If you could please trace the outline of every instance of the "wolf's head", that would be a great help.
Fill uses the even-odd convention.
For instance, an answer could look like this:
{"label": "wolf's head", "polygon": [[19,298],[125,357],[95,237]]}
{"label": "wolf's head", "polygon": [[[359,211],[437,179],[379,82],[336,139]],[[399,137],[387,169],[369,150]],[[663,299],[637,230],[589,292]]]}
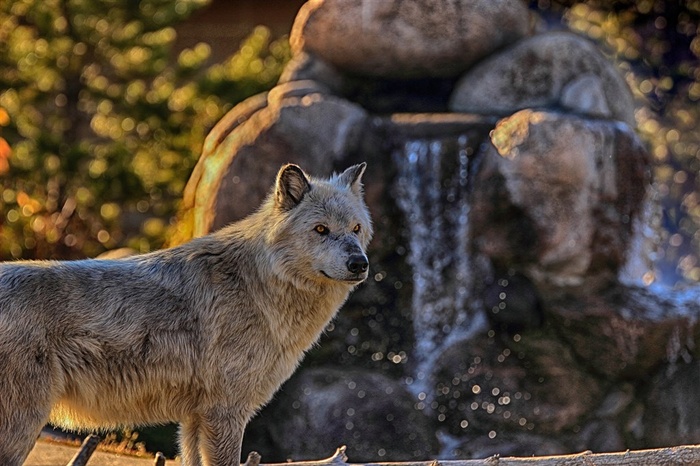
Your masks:
{"label": "wolf's head", "polygon": [[325,180],[310,178],[297,165],[289,164],[280,168],[272,196],[275,226],[268,238],[275,255],[277,272],[299,282],[328,283],[342,283],[353,286],[367,279],[369,263],[365,252],[372,235],[372,226],[369,212],[365,203],[361,179],[367,165],[363,163],[349,168],[342,173]]}

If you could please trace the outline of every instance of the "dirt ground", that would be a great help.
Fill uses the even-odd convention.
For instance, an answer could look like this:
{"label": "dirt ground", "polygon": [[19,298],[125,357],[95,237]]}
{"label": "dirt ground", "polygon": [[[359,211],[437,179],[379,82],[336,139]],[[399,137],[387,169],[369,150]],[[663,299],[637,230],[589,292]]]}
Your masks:
{"label": "dirt ground", "polygon": [[[40,438],[23,466],[65,466],[71,460],[78,450],[78,447],[68,446],[44,440]],[[144,459],[96,451],[88,461],[87,466],[150,466],[155,463],[155,459]],[[166,461],[166,466],[180,466],[180,461]]]}

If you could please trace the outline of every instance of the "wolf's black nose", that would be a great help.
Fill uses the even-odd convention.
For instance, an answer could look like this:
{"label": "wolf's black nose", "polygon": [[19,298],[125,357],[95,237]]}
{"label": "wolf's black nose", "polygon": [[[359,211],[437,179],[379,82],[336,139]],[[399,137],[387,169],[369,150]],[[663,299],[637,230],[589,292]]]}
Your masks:
{"label": "wolf's black nose", "polygon": [[367,271],[369,263],[367,258],[363,255],[351,255],[348,260],[346,264],[347,267],[350,272],[355,274],[360,273]]}

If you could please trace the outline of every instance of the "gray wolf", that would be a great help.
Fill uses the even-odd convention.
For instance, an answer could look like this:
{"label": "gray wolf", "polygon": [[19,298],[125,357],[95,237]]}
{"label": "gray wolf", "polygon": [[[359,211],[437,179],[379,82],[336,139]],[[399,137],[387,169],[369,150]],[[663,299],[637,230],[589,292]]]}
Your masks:
{"label": "gray wolf", "polygon": [[283,165],[268,197],[255,213],[218,231],[176,247],[138,256],[113,260],[47,261],[19,261],[0,264],[0,465],[21,466],[46,421],[66,428],[89,429],[179,421],[182,462],[189,466],[239,465],[244,427],[251,417],[292,373],[352,290],[368,276],[368,260],[365,252],[373,231],[361,184],[364,162],[326,180],[311,178],[295,165]]}

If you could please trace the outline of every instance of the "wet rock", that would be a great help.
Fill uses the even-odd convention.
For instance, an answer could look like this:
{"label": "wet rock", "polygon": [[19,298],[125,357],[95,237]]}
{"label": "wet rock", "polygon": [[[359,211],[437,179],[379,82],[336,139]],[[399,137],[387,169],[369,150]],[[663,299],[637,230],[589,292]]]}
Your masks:
{"label": "wet rock", "polygon": [[699,328],[696,316],[700,314],[700,304],[697,290],[682,298],[680,293],[659,294],[646,288],[614,286],[594,293],[583,290],[574,294],[567,294],[547,305],[547,316],[557,328],[558,333],[590,371],[614,380],[644,377],[666,362],[690,357],[691,352],[697,345]]}
{"label": "wet rock", "polygon": [[596,453],[625,451],[626,447],[625,443],[618,426],[613,420],[595,420],[587,424],[583,427],[573,443],[575,451],[580,451],[589,450]]}
{"label": "wet rock", "polygon": [[483,289],[483,299],[484,309],[492,327],[505,332],[513,333],[527,329],[533,329],[542,326],[543,318],[540,297],[534,285],[528,278],[521,274],[513,272],[509,273],[500,273]]}
{"label": "wet rock", "polygon": [[[348,445],[347,454],[352,462],[364,462],[384,460],[399,461],[422,460],[437,455],[438,443],[428,418],[419,410],[415,408],[416,401],[401,384],[380,374],[355,370],[341,370],[319,368],[305,370],[285,385],[275,401],[261,416],[267,418],[266,427],[268,437],[274,446],[272,452],[260,451],[266,462],[283,461],[287,458],[308,459],[327,457],[332,449],[340,445]],[[252,438],[248,448],[256,448]]]}
{"label": "wet rock", "polygon": [[296,81],[278,86],[265,95],[252,97],[232,109],[215,128],[205,142],[204,150],[185,191],[184,208],[190,208],[193,235],[199,236],[241,218],[250,213],[262,202],[274,180],[277,171],[282,164],[290,162],[299,164],[316,176],[328,176],[335,168],[335,164],[357,148],[361,130],[367,117],[366,112],[360,107],[342,99],[324,93],[324,86],[312,81]]}
{"label": "wet rock", "polygon": [[573,427],[597,405],[601,391],[599,384],[579,367],[570,350],[553,338],[539,333],[524,333],[506,341],[495,338],[480,337],[454,344],[438,357],[432,378],[435,417],[451,436],[470,437],[492,432],[555,433]]}
{"label": "wet rock", "polygon": [[601,404],[597,409],[595,413],[596,417],[613,420],[620,416],[622,412],[628,409],[634,398],[634,389],[632,385],[628,384],[620,384],[609,393],[605,397]]}
{"label": "wet rock", "polygon": [[624,125],[600,120],[587,120],[564,114],[524,110],[498,123],[491,135],[491,145],[484,150],[480,172],[476,175],[472,205],[475,247],[498,264],[524,269],[540,288],[546,283],[558,286],[582,284],[584,278],[602,274],[613,280],[616,272],[623,265],[633,232],[633,221],[639,214],[649,180],[649,157],[634,132]]}
{"label": "wet rock", "polygon": [[634,127],[634,104],[631,91],[617,69],[592,42],[569,32],[552,32],[538,35],[525,39],[500,53],[494,54],[465,73],[456,87],[450,102],[450,110],[455,111],[506,116],[524,108],[560,107],[577,113],[620,120]]}
{"label": "wet rock", "polygon": [[529,30],[529,13],[524,3],[505,0],[450,1],[446,0],[390,0],[374,1],[350,0],[315,0],[303,5],[295,21],[290,37],[293,53],[311,52],[340,70],[353,74],[381,77],[401,77],[455,76],[488,54],[526,35]]}
{"label": "wet rock", "polygon": [[643,419],[645,444],[651,447],[661,447],[688,444],[700,444],[700,388],[700,362],[693,361],[688,364],[676,364],[663,368],[653,380],[648,394],[646,398],[646,408]]}
{"label": "wet rock", "polygon": [[598,76],[590,73],[588,73],[573,79],[563,87],[559,101],[562,107],[575,113],[597,117],[606,118],[612,118],[612,113],[606,99],[605,91],[602,79]]}

